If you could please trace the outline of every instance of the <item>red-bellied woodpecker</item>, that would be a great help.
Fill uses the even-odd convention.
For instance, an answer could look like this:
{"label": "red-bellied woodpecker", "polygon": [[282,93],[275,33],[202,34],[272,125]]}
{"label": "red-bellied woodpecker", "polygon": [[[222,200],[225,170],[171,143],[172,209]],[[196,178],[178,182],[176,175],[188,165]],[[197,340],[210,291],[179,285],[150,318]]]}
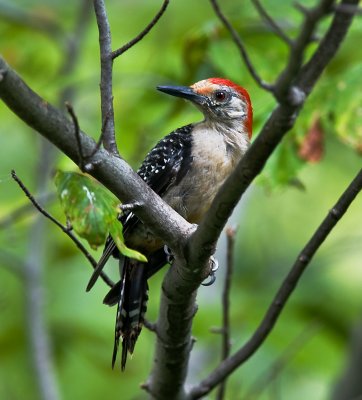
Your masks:
{"label": "red-bellied woodpecker", "polygon": [[[229,80],[220,78],[210,78],[196,83],[190,87],[176,86],[158,86],[158,90],[171,95],[184,98],[192,102],[205,116],[202,122],[189,124],[172,132],[160,141],[147,155],[138,172],[145,182],[173,208],[190,223],[198,224],[209,207],[221,185],[230,174],[247,150],[252,133],[252,109],[248,91]],[[125,367],[128,352],[132,354],[143,323],[147,305],[148,295],[147,279],[167,263],[167,258],[162,241],[158,238],[131,212],[127,212],[120,217],[124,227],[124,235],[127,246],[138,250],[147,256],[148,264],[127,258],[120,257],[112,238],[108,238],[103,255],[88,285],[87,290],[91,289],[108,259],[112,255],[120,259],[121,279],[105,297],[104,303],[110,305],[118,304],[115,332],[115,343],[112,361],[112,368],[115,362],[120,338],[122,338],[122,371]]]}

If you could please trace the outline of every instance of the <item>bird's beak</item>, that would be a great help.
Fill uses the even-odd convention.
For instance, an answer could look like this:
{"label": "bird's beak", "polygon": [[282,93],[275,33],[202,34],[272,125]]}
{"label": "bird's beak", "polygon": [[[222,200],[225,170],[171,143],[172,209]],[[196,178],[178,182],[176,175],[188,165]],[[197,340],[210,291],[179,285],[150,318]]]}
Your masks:
{"label": "bird's beak", "polygon": [[183,86],[157,86],[157,90],[173,96],[184,98],[198,104],[203,104],[205,101],[205,97],[202,95],[195,92],[191,87]]}

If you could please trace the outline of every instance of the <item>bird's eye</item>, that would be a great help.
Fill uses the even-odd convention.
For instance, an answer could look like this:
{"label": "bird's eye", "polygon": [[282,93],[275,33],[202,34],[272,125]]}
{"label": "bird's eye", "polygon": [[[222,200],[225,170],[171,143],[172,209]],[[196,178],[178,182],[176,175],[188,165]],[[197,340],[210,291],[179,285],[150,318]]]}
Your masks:
{"label": "bird's eye", "polygon": [[228,96],[226,91],[219,90],[215,92],[214,95],[215,100],[219,102],[223,102],[227,100]]}

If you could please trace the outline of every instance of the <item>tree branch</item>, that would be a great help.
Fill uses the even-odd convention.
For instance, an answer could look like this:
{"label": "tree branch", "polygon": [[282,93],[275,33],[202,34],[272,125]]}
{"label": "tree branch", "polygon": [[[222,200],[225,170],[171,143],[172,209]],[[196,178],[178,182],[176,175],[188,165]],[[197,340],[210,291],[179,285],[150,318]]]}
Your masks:
{"label": "tree branch", "polygon": [[210,0],[213,8],[216,14],[229,32],[238,48],[243,59],[251,75],[257,84],[262,88],[268,91],[273,92],[273,86],[266,82],[261,79],[253,65],[246,50],[245,46],[239,35],[230,22],[222,12],[218,3],[217,0]]}
{"label": "tree branch", "polygon": [[279,102],[290,102],[292,99],[289,94],[292,84],[298,76],[303,63],[303,58],[306,47],[309,45],[312,39],[317,25],[321,19],[331,12],[333,4],[336,0],[322,0],[313,8],[304,11],[305,19],[297,39],[294,41],[289,54],[289,60],[287,66],[277,79],[274,92],[276,97]]}
{"label": "tree branch", "polygon": [[[138,203],[142,204],[136,211],[138,217],[173,250],[175,255],[182,251],[187,237],[194,228],[154,193],[126,162],[102,149],[95,152],[96,142],[80,130],[80,140],[84,155],[92,154],[89,161],[93,168],[89,173],[97,179],[124,203]],[[73,123],[67,119],[63,113],[32,91],[0,56],[0,97],[9,108],[22,120],[45,137],[76,163],[78,162],[78,152]]]}
{"label": "tree branch", "polygon": [[285,33],[280,27],[268,13],[262,5],[259,0],[252,0],[252,2],[260,15],[266,22],[270,27],[275,34],[280,37],[283,41],[289,45],[292,45],[292,41]]}
{"label": "tree branch", "polygon": [[[234,267],[233,257],[234,253],[235,238],[236,232],[235,228],[230,227],[226,230],[227,246],[227,257],[225,277],[223,290],[222,295],[222,326],[221,330],[222,340],[222,348],[221,361],[225,360],[229,356],[231,347],[230,334],[230,300],[231,280]],[[226,378],[220,385],[217,394],[217,400],[221,400],[224,399],[226,388]]]}
{"label": "tree branch", "polygon": [[106,150],[115,155],[119,154],[115,138],[115,127],[113,101],[113,88],[112,84],[113,78],[113,63],[111,41],[111,33],[105,5],[104,0],[93,0],[99,33],[100,58],[101,62],[101,78],[100,85],[101,103],[102,123],[102,127],[104,127],[103,139],[103,143]]}
{"label": "tree branch", "polygon": [[205,379],[198,385],[191,389],[190,394],[190,399],[197,399],[207,394],[216,386],[220,383],[239,366],[254,354],[268,336],[305,270],[316,252],[340,219],[345,213],[350,205],[362,189],[362,169],[361,169],[320,225],[306,245],[298,256],[292,268],[283,282],[267,311],[261,323],[247,343],[234,354],[222,363]]}
{"label": "tree branch", "polygon": [[[228,178],[219,191],[205,216],[190,240],[189,256],[191,264],[202,265],[206,262],[210,249],[214,248],[217,240],[234,208],[255,177],[259,174],[268,159],[287,132],[292,128],[302,107],[321,74],[334,56],[346,35],[353,18],[353,14],[341,13],[336,13],[331,24],[316,51],[300,72],[298,80],[286,92],[281,102],[274,110],[264,125],[261,132],[257,137],[234,171]],[[342,4],[356,4],[360,0],[343,0]],[[203,252],[195,249],[203,249]]]}
{"label": "tree branch", "polygon": [[112,59],[116,58],[124,53],[140,41],[146,36],[157,23],[164,13],[169,3],[169,0],[164,0],[164,1],[161,8],[155,16],[147,26],[134,38],[123,46],[112,52]]}

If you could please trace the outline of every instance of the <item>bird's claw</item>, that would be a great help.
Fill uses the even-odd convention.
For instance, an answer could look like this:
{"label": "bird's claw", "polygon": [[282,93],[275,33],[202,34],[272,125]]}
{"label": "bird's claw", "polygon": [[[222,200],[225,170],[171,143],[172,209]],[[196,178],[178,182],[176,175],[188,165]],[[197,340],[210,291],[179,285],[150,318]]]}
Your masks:
{"label": "bird's claw", "polygon": [[209,274],[208,281],[202,283],[201,285],[206,286],[211,286],[216,280],[216,276],[215,272],[218,270],[219,266],[217,259],[212,256],[210,259],[211,267],[210,273]]}
{"label": "bird's claw", "polygon": [[173,255],[171,250],[166,244],[164,247],[164,251],[166,255],[168,265],[169,263],[171,266],[174,260],[174,255]]}

